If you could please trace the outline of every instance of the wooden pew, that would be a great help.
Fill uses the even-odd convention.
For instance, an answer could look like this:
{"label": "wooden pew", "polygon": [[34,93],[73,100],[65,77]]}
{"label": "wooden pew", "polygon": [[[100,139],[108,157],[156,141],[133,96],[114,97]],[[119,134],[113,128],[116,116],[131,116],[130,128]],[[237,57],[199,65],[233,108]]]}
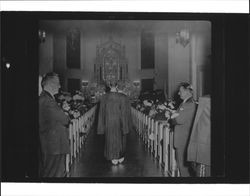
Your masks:
{"label": "wooden pew", "polygon": [[70,171],[70,167],[73,163],[77,156],[80,152],[83,145],[86,139],[86,137],[91,128],[93,124],[95,119],[96,105],[87,112],[78,118],[74,119],[71,119],[71,121],[69,127],[69,138],[70,154],[67,154],[66,156],[65,169],[68,174]]}
{"label": "wooden pew", "polygon": [[[170,129],[170,128],[166,122],[167,121],[157,121],[153,119],[139,111],[134,108],[132,108],[132,114],[134,119],[134,123],[137,130],[137,132],[139,136],[143,141],[147,148],[149,148],[151,153],[154,157],[156,159],[157,159],[159,164],[166,173],[170,176],[175,177],[179,176],[179,172],[177,166],[175,154],[175,151],[173,143],[173,133]],[[153,134],[153,139],[150,139],[149,136],[152,132]]]}

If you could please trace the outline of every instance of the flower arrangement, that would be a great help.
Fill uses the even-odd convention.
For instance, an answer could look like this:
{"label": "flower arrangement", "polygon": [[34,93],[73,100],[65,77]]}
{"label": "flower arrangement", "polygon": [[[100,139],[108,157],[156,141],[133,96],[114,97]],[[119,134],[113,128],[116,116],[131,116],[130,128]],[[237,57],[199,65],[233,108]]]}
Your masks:
{"label": "flower arrangement", "polygon": [[168,100],[163,102],[158,99],[155,101],[148,99],[147,99],[140,101],[141,100],[137,100],[132,103],[132,106],[141,112],[146,113],[144,114],[148,115],[156,120],[162,120],[167,121],[171,118],[173,118],[177,115],[176,110],[176,104],[174,100],[168,99]]}
{"label": "flower arrangement", "polygon": [[61,93],[56,96],[56,101],[57,101],[59,106],[61,107],[65,114],[69,116],[72,119],[80,117],[80,116],[88,111],[93,105],[80,91],[76,91],[76,93],[72,96],[67,92],[59,92]]}
{"label": "flower arrangement", "polygon": [[174,101],[170,99],[166,101],[162,103],[163,102],[158,101],[156,102],[155,107],[155,115],[153,117],[157,120],[164,120],[168,121],[171,117],[176,111],[176,106]]}
{"label": "flower arrangement", "polygon": [[[155,120],[162,121],[168,124],[169,120],[178,116],[179,115],[176,111],[177,106],[175,101],[169,99],[163,102],[161,100],[157,99],[155,101],[148,99],[142,100],[142,101],[138,99],[133,103],[132,104],[133,107],[147,115],[148,115]],[[151,140],[154,140],[155,136],[153,132],[150,132],[149,135],[145,135]],[[147,133],[146,131],[145,134]]]}

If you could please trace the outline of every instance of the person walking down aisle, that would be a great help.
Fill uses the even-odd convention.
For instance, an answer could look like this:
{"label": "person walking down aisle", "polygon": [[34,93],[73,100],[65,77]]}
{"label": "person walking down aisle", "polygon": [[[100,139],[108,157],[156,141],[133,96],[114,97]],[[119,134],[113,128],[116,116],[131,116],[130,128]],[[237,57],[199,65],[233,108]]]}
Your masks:
{"label": "person walking down aisle", "polygon": [[125,94],[117,92],[116,85],[111,85],[111,90],[105,94],[102,98],[100,102],[99,114],[98,121],[97,134],[104,134],[105,139],[104,156],[106,159],[112,162],[112,164],[116,165],[123,162],[125,153],[126,145],[126,136],[130,131],[132,127],[132,118],[131,113],[130,102],[128,98]]}
{"label": "person walking down aisle", "polygon": [[55,100],[54,95],[58,93],[60,86],[58,75],[54,73],[48,73],[43,77],[42,82],[42,86],[43,90],[39,98],[39,131],[41,147],[42,158],[41,159],[41,166],[40,177],[65,177],[66,173],[65,168],[65,164],[66,154],[70,152],[69,144],[68,139],[68,132],[69,118],[58,105]]}

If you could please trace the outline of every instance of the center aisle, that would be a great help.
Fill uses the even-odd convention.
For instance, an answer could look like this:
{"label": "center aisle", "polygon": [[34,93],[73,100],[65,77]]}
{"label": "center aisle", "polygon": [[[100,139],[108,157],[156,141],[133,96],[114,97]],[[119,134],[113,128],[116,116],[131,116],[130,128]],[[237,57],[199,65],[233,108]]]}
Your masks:
{"label": "center aisle", "polygon": [[157,163],[146,149],[134,130],[129,133],[127,140],[127,148],[124,162],[121,164],[115,166],[105,159],[103,155],[104,145],[104,137],[96,134],[96,127],[90,131],[85,146],[80,154],[80,155],[72,166],[71,171],[70,177],[163,177],[164,173]]}

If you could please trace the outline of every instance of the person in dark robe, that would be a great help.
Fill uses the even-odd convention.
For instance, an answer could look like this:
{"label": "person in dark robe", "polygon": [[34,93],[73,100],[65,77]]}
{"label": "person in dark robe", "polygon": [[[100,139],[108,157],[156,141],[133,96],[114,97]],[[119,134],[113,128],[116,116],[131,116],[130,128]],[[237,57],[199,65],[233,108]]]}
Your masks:
{"label": "person in dark robe", "polygon": [[126,95],[122,93],[118,93],[117,89],[114,84],[111,88],[110,92],[107,92],[102,98],[100,103],[97,134],[104,134],[105,139],[104,156],[106,159],[110,161],[115,165],[124,161],[125,152],[126,146],[126,136],[130,131],[132,127],[132,122],[130,101]]}
{"label": "person in dark robe", "polygon": [[68,136],[68,132],[69,118],[59,106],[56,101],[54,96],[58,93],[60,87],[60,83],[57,74],[53,73],[49,73],[44,76],[42,80],[42,84],[43,90],[39,98],[39,132],[41,149],[40,176],[43,177],[65,177],[66,173],[65,166],[66,153],[67,155],[70,151]]}
{"label": "person in dark robe", "polygon": [[189,177],[191,176],[190,169],[191,168],[187,161],[187,148],[190,135],[195,115],[196,111],[196,104],[193,98],[193,90],[190,84],[188,83],[181,83],[178,94],[183,101],[177,110],[177,112],[172,115],[170,121],[169,121],[172,126],[174,126],[174,146],[176,151],[176,155],[177,163],[180,173],[181,178],[182,177]]}

